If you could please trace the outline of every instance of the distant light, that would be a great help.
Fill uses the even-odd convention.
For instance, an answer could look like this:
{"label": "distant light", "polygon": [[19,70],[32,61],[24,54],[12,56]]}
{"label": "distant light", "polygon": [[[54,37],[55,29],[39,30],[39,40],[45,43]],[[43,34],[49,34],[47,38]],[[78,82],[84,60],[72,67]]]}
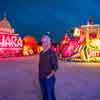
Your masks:
{"label": "distant light", "polygon": [[80,36],[80,29],[79,28],[75,28],[73,36]]}
{"label": "distant light", "polygon": [[51,32],[47,32],[48,35],[52,33]]}

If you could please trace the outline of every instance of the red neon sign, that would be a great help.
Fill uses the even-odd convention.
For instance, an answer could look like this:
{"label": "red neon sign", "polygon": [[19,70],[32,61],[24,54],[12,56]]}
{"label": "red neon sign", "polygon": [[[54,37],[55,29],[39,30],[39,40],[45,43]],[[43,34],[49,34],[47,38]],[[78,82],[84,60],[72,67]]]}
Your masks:
{"label": "red neon sign", "polygon": [[21,38],[18,34],[2,34],[1,32],[0,37],[0,55],[1,53],[4,54],[2,53],[14,54],[18,53],[22,48],[23,46],[23,42]]}

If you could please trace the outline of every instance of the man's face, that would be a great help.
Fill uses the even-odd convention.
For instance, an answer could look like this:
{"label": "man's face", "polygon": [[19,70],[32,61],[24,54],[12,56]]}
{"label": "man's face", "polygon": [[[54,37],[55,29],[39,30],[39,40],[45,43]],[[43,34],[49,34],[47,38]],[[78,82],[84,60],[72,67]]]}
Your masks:
{"label": "man's face", "polygon": [[50,42],[47,38],[43,37],[45,38],[42,38],[42,45],[44,49],[46,49],[50,48]]}

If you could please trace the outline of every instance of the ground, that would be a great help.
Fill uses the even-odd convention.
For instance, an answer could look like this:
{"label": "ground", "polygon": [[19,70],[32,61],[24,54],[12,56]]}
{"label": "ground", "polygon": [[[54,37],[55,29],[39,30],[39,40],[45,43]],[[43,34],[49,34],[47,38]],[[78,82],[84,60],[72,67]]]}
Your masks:
{"label": "ground", "polygon": [[[38,55],[35,56],[15,58],[0,58],[0,100],[41,100],[41,93],[38,81]],[[56,96],[57,100],[100,100],[100,64],[98,63],[81,63],[69,62],[65,62],[59,61],[59,69],[56,74],[56,90],[55,88]]]}

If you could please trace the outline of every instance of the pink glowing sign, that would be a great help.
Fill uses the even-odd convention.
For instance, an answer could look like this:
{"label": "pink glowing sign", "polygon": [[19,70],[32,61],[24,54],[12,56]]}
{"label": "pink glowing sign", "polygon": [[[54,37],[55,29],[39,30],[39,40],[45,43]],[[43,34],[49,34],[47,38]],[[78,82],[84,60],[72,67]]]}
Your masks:
{"label": "pink glowing sign", "polygon": [[0,47],[5,48],[18,48],[22,47],[22,40],[19,36],[15,35],[1,34],[0,35]]}
{"label": "pink glowing sign", "polygon": [[22,50],[23,44],[21,37],[17,34],[2,34],[1,32],[0,37],[0,53],[18,53],[18,52],[21,48]]}
{"label": "pink glowing sign", "polygon": [[64,46],[63,53],[64,58],[65,57],[69,57],[70,56],[76,52],[78,52],[78,51],[80,47],[83,43],[84,42],[84,38],[80,38],[82,37],[78,38],[75,38],[70,40],[68,44]]}

